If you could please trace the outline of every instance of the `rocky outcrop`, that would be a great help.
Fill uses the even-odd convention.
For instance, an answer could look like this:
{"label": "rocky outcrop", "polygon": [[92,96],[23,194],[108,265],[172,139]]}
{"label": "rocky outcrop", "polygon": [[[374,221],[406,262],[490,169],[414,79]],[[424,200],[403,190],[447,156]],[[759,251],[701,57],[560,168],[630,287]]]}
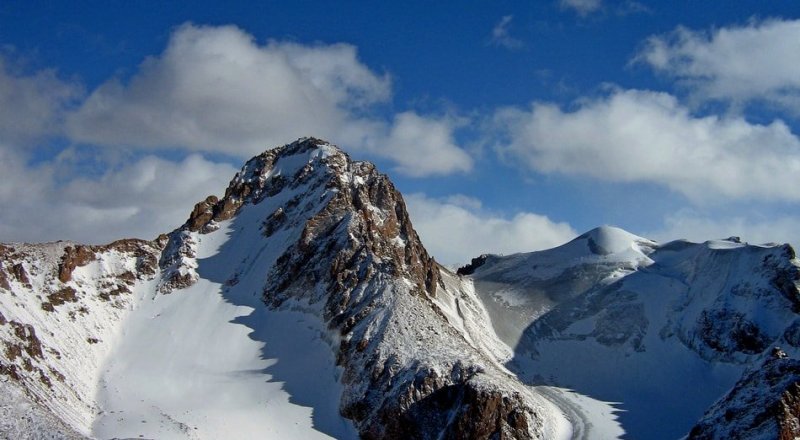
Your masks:
{"label": "rocky outcrop", "polygon": [[794,313],[800,313],[800,291],[797,284],[800,283],[800,268],[792,264],[786,264],[786,262],[796,259],[796,253],[792,246],[786,244],[782,246],[782,258],[778,258],[774,256],[767,256],[764,260],[763,265],[767,270],[771,270],[774,274],[772,278],[772,284],[791,302]]}
{"label": "rocky outcrop", "polygon": [[[385,174],[380,174],[371,163],[352,161],[346,154],[324,142],[309,138],[269,151],[250,160],[232,181],[224,197],[215,202],[210,198],[198,204],[184,229],[202,233],[247,205],[256,205],[273,197],[286,202],[266,216],[261,227],[266,240],[285,232],[300,230],[298,240],[286,248],[268,272],[262,299],[272,308],[301,303],[316,306],[340,344],[333,347],[344,370],[342,381],[345,386],[341,409],[343,415],[353,420],[364,438],[438,438],[444,433],[445,438],[531,438],[541,423],[518,390],[504,382],[509,377],[454,331],[432,300],[439,294],[454,294],[445,291],[440,267],[423,247],[411,223],[403,198]],[[285,161],[299,162],[303,157],[304,165],[287,169]],[[189,242],[186,234],[174,244]]]}
{"label": "rocky outcrop", "polygon": [[419,376],[409,384],[400,399],[385,407],[379,412],[379,422],[362,431],[362,437],[366,439],[484,439],[495,438],[502,439],[529,438],[531,430],[531,417],[523,410],[525,404],[519,395],[502,393],[496,390],[488,390],[464,380],[448,381],[434,374]]}
{"label": "rocky outcrop", "polygon": [[82,245],[78,244],[66,246],[58,268],[58,280],[65,284],[71,280],[73,271],[78,267],[82,267],[97,259],[97,254],[113,251],[132,255],[136,260],[136,271],[145,276],[155,274],[157,258],[152,248],[158,245],[153,242],[136,239],[121,239],[106,245]]}
{"label": "rocky outcrop", "polygon": [[215,212],[215,208],[219,201],[217,197],[213,195],[211,195],[204,200],[196,204],[191,213],[186,223],[186,225],[190,231],[197,231],[208,232],[208,226],[214,217]]}
{"label": "rocky outcrop", "polygon": [[470,263],[457,269],[457,275],[471,275],[480,267],[486,263],[490,256],[490,254],[483,254],[477,257],[472,258]]}
{"label": "rocky outcrop", "polygon": [[161,278],[158,287],[159,292],[167,294],[176,289],[186,288],[194,284],[199,277],[195,270],[197,266],[195,259],[196,255],[196,244],[189,229],[183,228],[158,238],[159,242],[164,243],[164,248],[158,262],[158,266],[161,271]]}
{"label": "rocky outcrop", "polygon": [[691,430],[688,438],[694,440],[730,439],[734,438],[790,440],[800,438],[800,361],[788,357],[780,349],[776,349],[770,358],[765,361],[761,367],[745,374],[728,393],[711,407]]}
{"label": "rocky outcrop", "polygon": [[72,273],[76,267],[84,266],[95,259],[95,251],[92,246],[84,245],[66,246],[59,266],[58,279],[63,283],[69,282],[72,278]]}

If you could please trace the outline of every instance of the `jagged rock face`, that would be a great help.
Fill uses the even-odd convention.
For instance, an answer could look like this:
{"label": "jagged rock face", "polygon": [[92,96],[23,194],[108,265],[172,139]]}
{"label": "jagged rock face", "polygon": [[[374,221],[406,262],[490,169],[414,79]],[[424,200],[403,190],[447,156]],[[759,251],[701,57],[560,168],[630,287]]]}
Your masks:
{"label": "jagged rock face", "polygon": [[[504,383],[508,375],[485,365],[492,363],[453,330],[433,300],[438,295],[451,295],[444,288],[440,266],[427,254],[411,224],[403,199],[391,182],[370,163],[354,162],[338,149],[315,154],[326,143],[312,138],[267,152],[249,161],[231,183],[223,199],[200,202],[184,228],[193,231],[215,231],[215,224],[233,216],[238,210],[304,187],[302,196],[291,198],[263,220],[262,231],[266,241],[286,230],[301,228],[299,239],[287,248],[267,274],[262,298],[270,307],[279,308],[287,301],[320,304],[323,317],[340,341],[337,358],[345,369],[343,380],[346,390],[342,400],[341,414],[354,420],[364,438],[437,438],[444,432],[446,438],[530,438],[541,423],[518,391]],[[311,158],[290,175],[276,174],[273,169],[284,169],[282,161],[299,156]],[[309,201],[307,195],[321,189],[321,200]],[[188,247],[176,234],[177,241],[166,249]],[[448,354],[434,353],[431,347],[445,346]]]}
{"label": "jagged rock face", "polygon": [[[306,223],[301,242],[287,254],[306,254],[319,249],[318,239],[325,239],[334,232],[336,226],[348,217],[348,231],[358,237],[354,252],[369,253],[380,258],[382,271],[388,270],[388,276],[406,276],[415,281],[419,292],[435,295],[439,272],[437,266],[422,245],[411,224],[402,198],[388,178],[376,171],[373,164],[365,162],[352,162],[347,155],[340,151],[317,162],[312,161],[299,168],[294,176],[270,175],[277,158],[307,154],[326,142],[311,138],[268,151],[249,160],[232,181],[221,201],[212,195],[196,205],[184,227],[190,231],[208,232],[215,230],[216,223],[229,219],[246,203],[257,204],[264,198],[276,195],[285,188],[306,185],[312,188],[325,185],[334,196],[326,201],[323,209]],[[265,235],[269,236],[300,202],[294,200],[265,220]],[[353,255],[337,255],[337,266],[331,268],[342,280],[349,275],[341,273]],[[275,272],[294,273],[289,266]],[[303,264],[296,261],[292,265],[298,266]],[[315,167],[324,171],[315,173]],[[350,180],[342,180],[346,174]],[[282,278],[279,274],[271,279]]]}
{"label": "jagged rock face", "polygon": [[689,434],[688,439],[709,440],[738,438],[757,439],[775,439],[786,440],[800,438],[800,361],[783,356],[774,356],[766,360],[761,367],[747,373],[737,382],[733,389],[711,407]]}

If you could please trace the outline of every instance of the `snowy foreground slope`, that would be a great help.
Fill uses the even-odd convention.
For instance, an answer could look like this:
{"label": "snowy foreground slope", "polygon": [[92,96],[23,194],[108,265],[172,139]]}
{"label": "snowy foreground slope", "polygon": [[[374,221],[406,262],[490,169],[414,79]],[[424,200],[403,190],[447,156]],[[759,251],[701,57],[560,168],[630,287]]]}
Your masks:
{"label": "snowy foreground slope", "polygon": [[[483,256],[459,272],[469,273],[501,338],[514,348],[514,357],[507,365],[526,384],[561,386],[602,401],[616,402],[618,420],[629,438],[675,439],[686,435],[716,400],[724,396],[741,378],[761,369],[776,345],[796,358],[800,345],[800,296],[797,289],[798,269],[793,249],[787,245],[752,246],[732,239],[695,243],[676,241],[661,245],[612,227],[600,227],[552,250],[503,257]],[[796,369],[791,371],[780,387],[749,387],[763,402],[776,403],[790,385],[800,382]],[[708,415],[704,416],[703,429],[691,431],[700,438],[748,438],[752,434],[742,426],[725,433],[713,431],[720,423],[708,423]],[[715,405],[729,420],[746,418],[757,407],[748,405],[719,409],[727,404],[723,400]],[[777,422],[774,417],[760,438],[778,438]]]}
{"label": "snowy foreground slope", "polygon": [[[400,194],[372,164],[352,161],[345,153],[321,140],[307,138],[263,153],[247,162],[220,199],[212,196],[197,204],[183,226],[152,241],[124,240],[100,247],[70,243],[0,244],[0,438],[150,438],[154,439],[287,438],[678,438],[689,433],[696,438],[773,437],[792,434],[800,413],[796,362],[800,333],[797,260],[789,246],[749,246],[730,240],[702,243],[675,242],[661,245],[610,227],[596,229],[557,249],[505,257],[483,256],[455,274],[435,263],[413,229]],[[771,348],[780,344],[789,356],[777,358]]]}

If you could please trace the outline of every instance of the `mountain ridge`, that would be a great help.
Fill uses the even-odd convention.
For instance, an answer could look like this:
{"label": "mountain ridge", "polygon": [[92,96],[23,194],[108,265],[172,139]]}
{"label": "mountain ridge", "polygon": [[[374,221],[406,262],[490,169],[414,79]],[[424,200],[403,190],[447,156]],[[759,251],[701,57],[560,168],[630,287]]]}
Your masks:
{"label": "mountain ridge", "polygon": [[[62,419],[86,435],[132,435],[143,430],[157,437],[193,434],[187,416],[177,414],[165,396],[149,395],[158,411],[119,404],[151,391],[142,383],[140,389],[120,383],[123,377],[144,381],[145,377],[130,368],[149,372],[157,383],[162,376],[179,389],[181,376],[173,373],[197,355],[171,361],[165,373],[149,366],[168,350],[160,341],[177,330],[190,340],[194,335],[179,329],[190,325],[175,307],[179,303],[203,313],[212,306],[221,314],[229,306],[253,309],[253,297],[271,309],[303,314],[323,323],[322,338],[334,353],[342,390],[340,412],[354,422],[362,438],[508,435],[525,439],[543,430],[533,406],[546,404],[514,381],[496,360],[487,356],[476,340],[488,338],[472,330],[468,315],[482,320],[480,304],[465,299],[459,282],[428,255],[412,227],[402,198],[388,179],[371,164],[352,161],[345,153],[325,142],[308,137],[252,158],[233,179],[222,199],[210,197],[197,204],[183,226],[150,242],[141,241],[149,263],[158,262],[153,271],[132,277],[110,270],[115,264],[131,271],[142,256],[111,249],[60,244],[51,249],[51,265],[26,269],[42,284],[71,292],[48,312],[44,307],[33,321],[40,323],[37,333],[49,332],[43,346],[55,345],[64,329],[57,330],[42,313],[52,313],[55,319],[85,336],[85,344],[74,338],[62,357],[76,363],[91,360],[83,393],[68,396],[75,377],[56,381],[59,394],[36,382],[35,374],[49,379],[52,362],[47,351],[24,358],[8,357],[2,363],[26,372],[17,381]],[[98,306],[107,278],[121,277],[130,280],[131,288],[106,292],[115,302],[112,307]],[[160,421],[158,427],[132,426],[129,419],[111,416],[103,407],[139,411],[143,420]],[[49,300],[30,294],[27,303],[9,307],[16,316]],[[105,330],[99,334],[76,310],[88,303],[87,315],[103,322]],[[244,314],[231,322],[250,328],[251,338],[260,331]],[[146,319],[172,321],[179,328],[146,323]],[[194,426],[209,435],[224,426]],[[134,351],[140,357],[154,356],[151,363],[127,358]],[[207,296],[203,304],[195,304],[186,296]],[[221,331],[239,331],[220,322]],[[26,291],[15,278],[13,290]],[[138,341],[144,337],[151,341],[146,348]],[[432,354],[422,347],[441,347]],[[115,350],[115,345],[129,348],[128,352]],[[213,361],[226,371],[227,363]],[[456,328],[447,319],[460,320]],[[85,345],[98,351],[87,354]],[[224,302],[213,306],[216,296]]]}
{"label": "mountain ridge", "polygon": [[[236,432],[253,436],[399,438],[590,438],[597,435],[644,434],[642,421],[659,406],[626,407],[642,400],[596,359],[621,358],[622,371],[637,380],[624,359],[643,359],[643,366],[665,361],[667,354],[686,360],[698,371],[713,371],[711,383],[669,432],[686,434],[709,406],[780,343],[793,358],[800,351],[798,265],[792,246],[753,247],[733,238],[700,244],[678,241],[660,244],[611,226],[597,227],[554,249],[507,256],[483,255],[454,274],[428,254],[412,225],[400,192],[372,163],[355,161],[325,140],[304,138],[252,157],[232,179],[223,197],[210,196],[196,204],[182,226],[151,241],[130,239],[96,247],[68,242],[0,245],[0,366],[1,386],[25,393],[31,404],[58,420],[42,427],[66,438],[92,437],[217,438]],[[621,394],[588,386],[574,360],[584,358],[606,376],[606,386],[620,385]],[[610,401],[621,395],[628,412],[615,415]],[[553,386],[572,386],[582,397]]]}

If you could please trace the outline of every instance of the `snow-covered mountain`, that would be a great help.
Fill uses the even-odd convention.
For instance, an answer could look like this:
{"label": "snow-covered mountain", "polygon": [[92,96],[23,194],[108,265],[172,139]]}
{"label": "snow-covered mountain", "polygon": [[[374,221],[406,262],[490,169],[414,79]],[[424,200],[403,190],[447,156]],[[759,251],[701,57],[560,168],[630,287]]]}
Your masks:
{"label": "snow-covered mountain", "polygon": [[[759,368],[777,345],[794,357],[798,356],[800,320],[800,295],[797,288],[798,262],[790,245],[755,246],[742,243],[736,238],[698,243],[675,241],[661,245],[610,226],[593,230],[556,249],[505,257],[482,256],[460,271],[472,279],[499,335],[516,352],[508,367],[529,385],[557,385],[606,402],[616,402],[618,420],[630,438],[679,438],[687,434],[708,407],[724,395],[753,368]],[[703,438],[746,438],[740,435],[711,436]],[[794,375],[787,382],[800,382],[800,376]],[[767,400],[774,390],[763,389]]]}
{"label": "snow-covered mountain", "polygon": [[234,178],[222,199],[210,197],[196,206],[184,226],[151,242],[127,240],[100,247],[63,243],[3,246],[0,285],[0,339],[5,348],[0,358],[4,386],[23,391],[30,401],[13,404],[21,412],[32,405],[55,416],[51,431],[102,438],[307,438],[327,436],[377,438],[554,437],[565,424],[554,405],[519,382],[501,363],[512,355],[491,330],[488,317],[468,283],[441,267],[427,254],[409,220],[402,198],[385,175],[379,174],[371,163],[355,162],[337,148],[317,139],[304,139],[253,157]]}
{"label": "snow-covered mountain", "polygon": [[[400,193],[371,163],[354,161],[329,143],[308,137],[249,159],[220,199],[212,196],[198,203],[183,226],[152,241],[123,240],[100,247],[68,243],[1,245],[0,255],[0,438],[147,438],[168,439],[263,438],[616,438],[678,438],[690,432],[699,438],[721,438],[754,429],[731,423],[714,431],[731,412],[744,416],[751,398],[786,410],[747,414],[761,422],[757,431],[767,438],[797,420],[794,360],[800,346],[798,263],[790,246],[750,246],[733,239],[702,243],[674,242],[661,245],[615,228],[602,226],[552,250],[503,257],[484,254],[456,274],[437,264],[426,251],[413,228]],[[781,345],[789,356],[774,361],[773,346]]]}

